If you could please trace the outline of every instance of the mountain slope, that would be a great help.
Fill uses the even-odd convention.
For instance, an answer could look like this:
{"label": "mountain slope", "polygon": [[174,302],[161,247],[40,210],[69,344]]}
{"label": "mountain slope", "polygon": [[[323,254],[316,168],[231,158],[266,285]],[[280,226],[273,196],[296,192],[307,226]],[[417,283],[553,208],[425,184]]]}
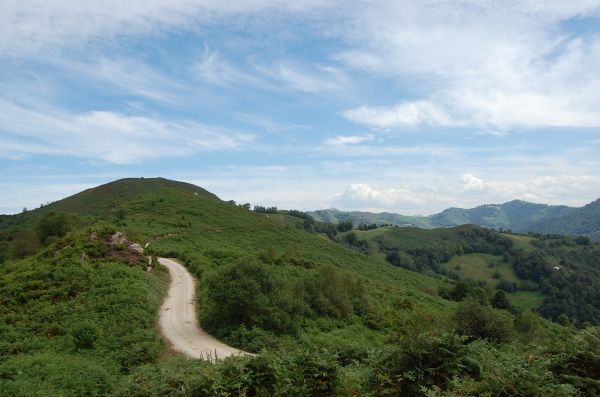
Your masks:
{"label": "mountain slope", "polygon": [[[416,395],[426,390],[442,390],[455,395],[492,394],[497,390],[512,390],[514,394],[559,395],[564,381],[584,392],[589,374],[579,371],[581,364],[558,365],[558,360],[568,360],[579,350],[573,349],[556,353],[547,350],[548,342],[561,331],[585,349],[594,350],[593,341],[579,344],[573,330],[546,321],[531,313],[516,314],[482,302],[446,300],[438,292],[453,287],[444,276],[422,274],[389,264],[380,252],[361,252],[346,238],[354,232],[339,233],[331,225],[317,224],[300,212],[259,214],[223,201],[199,188],[160,179],[126,179],[92,189],[40,209],[5,218],[0,233],[11,246],[18,237],[33,240],[44,230],[44,238],[21,258],[0,261],[0,394],[13,396],[130,395],[230,395],[280,396],[387,395],[401,391],[401,395]],[[199,281],[200,320],[204,328],[222,341],[258,355],[234,358],[213,365],[169,357],[170,352],[161,350],[155,319],[165,289],[165,270],[157,264],[151,273],[146,270],[146,258],[128,248],[131,241],[147,247],[145,255],[180,258]],[[495,240],[499,233],[471,225],[451,230],[395,229],[386,240],[387,227],[358,234],[391,251],[414,256],[415,263],[431,264],[444,256],[434,248],[444,247],[458,252],[464,236],[479,247]],[[575,368],[577,378],[561,381],[562,368]],[[516,380],[526,377],[527,386],[515,389]],[[116,230],[123,232],[126,241],[113,240]],[[531,354],[547,359],[529,361]],[[594,357],[586,368],[597,368]],[[58,210],[69,212],[70,216],[61,216]]]}
{"label": "mountain slope", "polygon": [[531,229],[540,233],[550,233],[576,235],[588,235],[600,242],[600,199],[599,199],[583,207],[572,210],[565,215],[542,219],[530,225]]}
{"label": "mountain slope", "polygon": [[456,226],[462,224],[473,224],[500,229],[511,229],[517,232],[527,232],[533,222],[543,219],[560,216],[565,216],[572,212],[573,208],[562,206],[550,206],[542,204],[536,204],[514,199],[513,201],[498,205],[484,205],[469,209],[451,208],[446,210],[441,213],[428,217],[434,227],[443,227]]}
{"label": "mountain slope", "polygon": [[347,212],[332,209],[309,212],[316,220],[335,224],[346,221],[351,221],[354,225],[365,224],[388,224],[402,226],[411,226],[423,228],[436,228],[449,227],[470,224],[499,229],[510,229],[517,232],[539,231],[535,229],[538,223],[551,218],[567,217],[577,209],[565,206],[553,206],[531,203],[519,200],[514,200],[503,204],[495,204],[483,205],[469,209],[457,208],[453,207],[445,210],[440,213],[428,216],[407,216],[390,213],[374,213],[353,211]]}

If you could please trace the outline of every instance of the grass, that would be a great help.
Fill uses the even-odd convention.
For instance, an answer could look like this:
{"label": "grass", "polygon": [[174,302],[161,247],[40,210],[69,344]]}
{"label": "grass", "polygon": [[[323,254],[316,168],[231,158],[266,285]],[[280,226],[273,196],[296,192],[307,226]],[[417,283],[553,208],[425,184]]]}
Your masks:
{"label": "grass", "polygon": [[[49,210],[62,209],[77,214],[76,230],[34,257],[0,264],[0,395],[118,395],[118,385],[125,387],[120,395],[243,395],[278,395],[269,391],[256,394],[250,386],[239,383],[261,378],[268,387],[273,387],[273,373],[282,395],[336,395],[327,388],[356,386],[356,392],[337,395],[364,395],[373,391],[374,367],[402,342],[411,342],[416,336],[430,336],[429,331],[454,333],[454,314],[458,303],[441,299],[436,292],[445,281],[390,265],[381,255],[366,255],[319,234],[307,233],[302,226],[303,220],[284,214],[260,214],[224,202],[199,187],[160,179],[126,179],[89,190],[36,211],[4,219],[12,228],[30,224]],[[233,320],[250,311],[249,326],[226,329],[220,335],[238,344],[263,342],[264,351],[256,357],[226,360],[216,365],[171,358],[159,363],[162,346],[156,328],[157,311],[166,290],[165,273],[146,273],[141,258],[138,264],[104,256],[81,264],[81,251],[88,248],[90,229],[114,225],[131,240],[148,245],[154,254],[178,257],[199,277],[202,314],[212,308],[223,314],[229,306]],[[356,234],[370,242],[404,249],[460,246],[474,226],[428,231],[412,228],[384,228]],[[508,281],[515,277],[496,255],[473,254],[456,257],[465,272],[481,277],[492,277],[487,264],[492,262]],[[287,314],[299,326],[290,333],[267,327],[270,319],[285,324]],[[536,294],[514,295],[524,305],[535,305]],[[410,379],[414,374],[412,365],[397,379]],[[266,326],[252,327],[256,317]],[[231,296],[237,296],[239,305],[231,305]]]}
{"label": "grass", "polygon": [[535,249],[530,243],[534,238],[530,236],[505,233],[504,235],[508,237],[513,240],[514,243],[516,248],[519,248],[524,250],[525,251],[532,251]]}
{"label": "grass", "polygon": [[156,329],[158,310],[166,291],[167,274],[159,270],[148,274],[141,258],[138,264],[114,257],[88,258],[83,264],[80,258],[88,236],[79,234],[69,236],[50,246],[36,256],[23,260],[5,263],[0,268],[0,395],[23,396],[103,395],[109,393],[124,374],[141,364],[156,361],[163,345]]}
{"label": "grass", "polygon": [[542,305],[544,298],[544,294],[540,291],[517,291],[509,294],[509,298],[512,303],[521,308],[527,310],[532,310],[536,309]]}
{"label": "grass", "polygon": [[501,273],[501,279],[512,282],[518,282],[519,280],[515,274],[510,264],[502,262],[502,257],[498,255],[476,253],[459,256],[454,256],[450,261],[443,265],[446,270],[451,271],[456,271],[465,278],[477,280],[483,280],[487,282],[491,285],[495,285],[498,280],[492,276],[497,272]]}

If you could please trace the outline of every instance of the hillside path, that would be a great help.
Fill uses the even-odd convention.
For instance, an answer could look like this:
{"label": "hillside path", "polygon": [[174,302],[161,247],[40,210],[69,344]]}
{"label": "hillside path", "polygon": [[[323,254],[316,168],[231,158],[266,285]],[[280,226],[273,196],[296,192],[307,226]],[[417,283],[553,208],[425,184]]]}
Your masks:
{"label": "hillside path", "polygon": [[171,279],[168,294],[160,310],[159,326],[164,337],[174,349],[193,358],[219,359],[234,355],[241,355],[250,354],[227,345],[219,341],[200,328],[197,316],[196,303],[196,291],[195,280],[185,267],[174,260],[165,258],[158,258],[159,263],[166,267],[170,273]]}

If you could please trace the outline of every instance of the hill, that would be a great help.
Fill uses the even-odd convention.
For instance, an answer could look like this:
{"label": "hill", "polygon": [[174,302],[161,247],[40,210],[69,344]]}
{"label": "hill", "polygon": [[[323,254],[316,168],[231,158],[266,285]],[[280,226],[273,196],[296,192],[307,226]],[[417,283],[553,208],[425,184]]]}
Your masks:
{"label": "hill", "polygon": [[[410,395],[441,391],[450,395],[501,395],[497,391],[508,390],[511,395],[570,395],[564,391],[587,393],[594,390],[595,356],[580,358],[578,349],[595,352],[597,330],[581,331],[546,321],[531,312],[517,310],[495,299],[491,305],[483,288],[475,294],[446,294],[463,287],[444,274],[433,271],[437,260],[460,254],[459,249],[487,250],[493,255],[506,252],[508,237],[474,226],[437,230],[382,228],[366,231],[339,231],[330,224],[318,223],[302,212],[259,213],[220,199],[200,188],[162,179],[128,179],[116,181],[26,213],[2,218],[0,233],[5,252],[0,261],[0,394],[17,396],[70,395],[253,395],[257,396]],[[203,327],[225,342],[258,355],[233,358],[215,364],[182,359],[161,342],[156,325],[157,310],[165,293],[166,273],[158,264],[148,273],[146,258],[129,247],[138,242],[149,256],[178,257],[199,280],[200,317]],[[420,267],[413,270],[389,261],[392,251]],[[544,360],[529,360],[530,355],[543,356]],[[371,243],[386,250],[370,250]]]}
{"label": "hill", "polygon": [[423,273],[432,273],[445,276],[455,280],[473,281],[480,287],[488,289],[486,295],[491,296],[496,291],[504,291],[514,298],[515,303],[526,309],[534,309],[546,317],[555,321],[564,314],[580,326],[587,322],[595,324],[600,323],[600,295],[597,290],[600,283],[600,272],[596,264],[600,262],[600,246],[591,242],[587,237],[571,237],[559,235],[518,235],[506,232],[502,233],[472,225],[464,225],[456,227],[430,230],[406,227],[384,227],[363,231],[357,230],[345,233],[344,239],[350,244],[361,249],[386,258],[392,265]]}
{"label": "hill", "polygon": [[583,207],[574,209],[563,215],[545,218],[531,224],[531,230],[541,233],[579,235],[587,235],[591,237],[596,241],[600,241],[600,199],[599,199]]}
{"label": "hill", "polygon": [[346,212],[333,209],[312,211],[308,213],[319,221],[336,224],[349,221],[356,225],[362,224],[395,225],[403,227],[436,228],[452,227],[467,224],[473,224],[484,227],[506,230],[522,233],[532,232],[577,235],[586,235],[600,238],[600,214],[598,200],[581,208],[576,208],[564,206],[553,206],[542,204],[536,204],[518,200],[514,200],[503,204],[496,204],[482,205],[471,209],[453,208],[446,209],[440,213],[428,216],[406,216],[392,213]]}

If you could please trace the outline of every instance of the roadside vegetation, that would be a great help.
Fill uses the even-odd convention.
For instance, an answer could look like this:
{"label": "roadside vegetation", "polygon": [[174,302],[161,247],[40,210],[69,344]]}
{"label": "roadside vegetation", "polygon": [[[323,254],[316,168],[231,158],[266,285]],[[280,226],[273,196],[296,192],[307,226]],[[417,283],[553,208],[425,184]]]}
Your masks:
{"label": "roadside vegetation", "polygon": [[[287,211],[222,202],[202,189],[165,180],[121,180],[39,209],[0,220],[4,255],[0,265],[0,395],[29,396],[76,396],[103,395],[126,396],[440,396],[477,395],[481,396],[594,395],[600,394],[600,332],[597,319],[581,321],[579,316],[595,314],[594,300],[589,300],[592,312],[580,308],[562,309],[556,318],[543,312],[558,282],[574,284],[561,291],[582,291],[593,299],[597,246],[587,242],[531,235],[524,250],[509,235],[474,227],[426,231],[388,227],[324,224],[299,211]],[[150,255],[179,258],[199,280],[200,317],[203,327],[223,341],[258,355],[225,359],[214,364],[169,354],[157,332],[156,318],[166,290],[167,274],[159,265],[148,273],[145,258],[127,247],[132,241],[142,244]],[[522,283],[529,283],[531,292],[545,294],[537,313],[514,302],[510,294],[521,293]],[[563,262],[565,278],[544,271],[558,260]],[[496,284],[503,280],[519,285],[516,292],[505,291]],[[477,267],[492,261],[501,275]],[[122,232],[124,241],[112,239],[117,231]],[[582,278],[570,278],[585,266]],[[542,252],[542,267],[534,254]]]}

